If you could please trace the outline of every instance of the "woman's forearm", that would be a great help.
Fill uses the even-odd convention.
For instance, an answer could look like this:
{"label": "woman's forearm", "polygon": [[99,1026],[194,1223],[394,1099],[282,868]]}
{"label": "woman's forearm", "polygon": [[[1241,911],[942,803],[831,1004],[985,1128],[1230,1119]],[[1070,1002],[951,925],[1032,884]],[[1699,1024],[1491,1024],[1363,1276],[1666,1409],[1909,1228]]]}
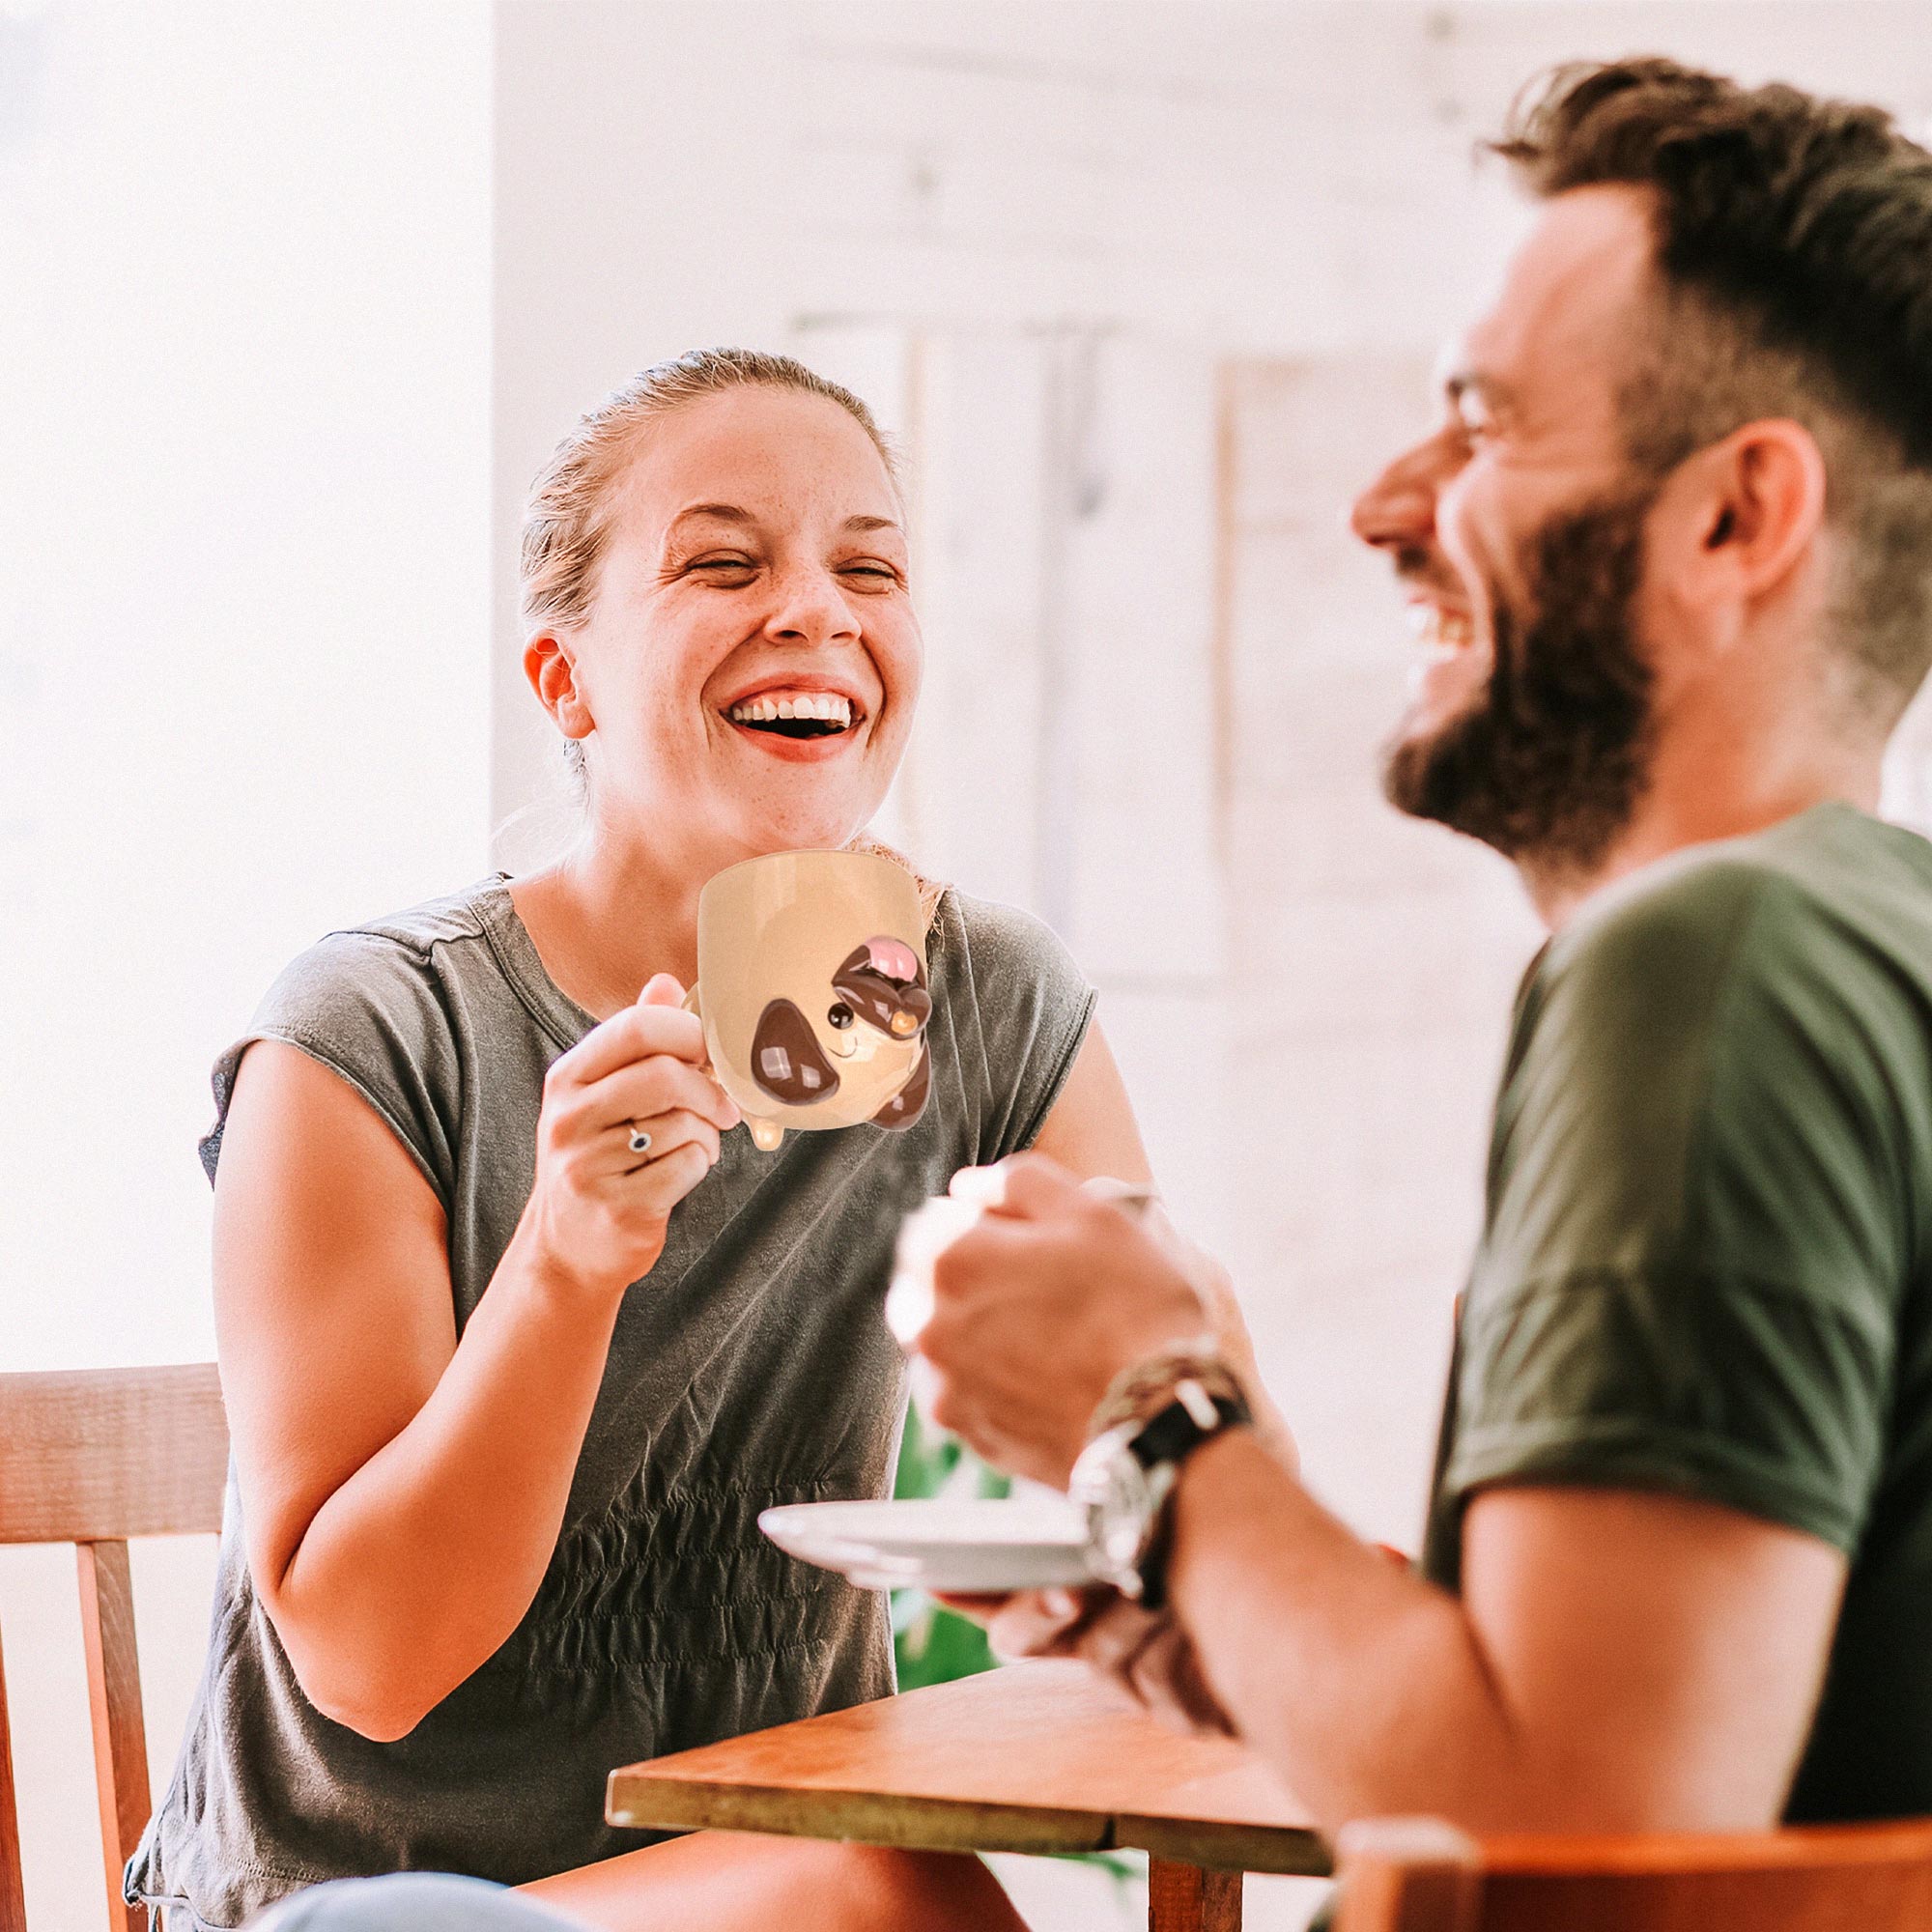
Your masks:
{"label": "woman's forearm", "polygon": [[324,1713],[373,1738],[400,1737],[500,1647],[528,1608],[554,1551],[580,1451],[598,1391],[621,1293],[595,1294],[551,1278],[514,1237],[436,1387],[409,1424],[331,1493],[313,1517],[270,1597],[275,1624],[306,1692]]}
{"label": "woman's forearm", "polygon": [[1179,1492],[1170,1576],[1172,1598],[1216,1700],[1322,1826],[1376,1813],[1438,1812],[1467,1821],[1509,1814],[1520,1769],[1511,1723],[1459,1603],[1362,1543],[1321,1508],[1255,1436],[1236,1431],[1202,1449],[1187,1464]]}

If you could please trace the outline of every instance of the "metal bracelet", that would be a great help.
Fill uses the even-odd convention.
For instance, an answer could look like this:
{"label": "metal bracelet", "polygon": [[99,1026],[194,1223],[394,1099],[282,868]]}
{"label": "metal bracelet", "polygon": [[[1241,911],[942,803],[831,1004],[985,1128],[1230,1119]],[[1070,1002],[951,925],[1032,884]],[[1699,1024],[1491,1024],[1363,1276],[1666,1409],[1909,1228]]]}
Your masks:
{"label": "metal bracelet", "polygon": [[1086,1441],[1122,1425],[1148,1422],[1173,1400],[1178,1386],[1188,1379],[1198,1382],[1209,1398],[1222,1398],[1253,1406],[1244,1388],[1209,1337],[1164,1350],[1122,1371],[1109,1385],[1088,1425]]}

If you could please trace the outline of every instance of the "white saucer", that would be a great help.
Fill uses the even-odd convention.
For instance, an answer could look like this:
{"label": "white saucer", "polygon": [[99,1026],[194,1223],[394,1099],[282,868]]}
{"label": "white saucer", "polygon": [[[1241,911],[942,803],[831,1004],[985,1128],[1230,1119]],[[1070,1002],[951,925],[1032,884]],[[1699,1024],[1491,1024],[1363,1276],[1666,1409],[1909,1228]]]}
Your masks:
{"label": "white saucer", "polygon": [[871,1588],[906,1587],[969,1594],[1079,1585],[1088,1581],[1084,1513],[1063,1498],[1047,1497],[1019,1500],[941,1498],[797,1504],[767,1509],[758,1518],[760,1529],[788,1553]]}

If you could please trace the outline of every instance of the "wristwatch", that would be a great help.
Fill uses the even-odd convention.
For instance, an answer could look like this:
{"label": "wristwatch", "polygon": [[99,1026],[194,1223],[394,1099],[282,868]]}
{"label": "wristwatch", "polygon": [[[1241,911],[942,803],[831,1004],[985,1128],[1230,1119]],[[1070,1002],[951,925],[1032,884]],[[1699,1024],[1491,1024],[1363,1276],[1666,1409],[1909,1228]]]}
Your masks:
{"label": "wristwatch", "polygon": [[1218,1376],[1211,1391],[1203,1376],[1182,1374],[1168,1386],[1169,1399],[1145,1419],[1132,1418],[1104,1429],[1091,1440],[1073,1464],[1068,1486],[1068,1497],[1086,1511],[1087,1563],[1094,1576],[1152,1610],[1162,1607],[1169,1512],[1165,1509],[1185,1459],[1212,1436],[1251,1421],[1249,1406],[1230,1377]]}

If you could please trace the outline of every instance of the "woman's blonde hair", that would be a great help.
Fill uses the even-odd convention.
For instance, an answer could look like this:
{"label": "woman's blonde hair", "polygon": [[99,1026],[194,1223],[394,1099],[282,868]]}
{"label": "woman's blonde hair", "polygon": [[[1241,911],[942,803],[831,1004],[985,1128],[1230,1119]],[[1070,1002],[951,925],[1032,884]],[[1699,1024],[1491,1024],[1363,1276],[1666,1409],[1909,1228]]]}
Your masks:
{"label": "woman's blonde hair", "polygon": [[520,556],[521,607],[525,626],[576,624],[587,617],[595,595],[597,571],[608,540],[614,491],[649,424],[692,402],[748,384],[782,388],[823,397],[846,411],[869,436],[897,490],[895,455],[867,405],[857,395],[787,355],[743,349],[698,349],[643,369],[579,419],[534,480],[523,515]]}

